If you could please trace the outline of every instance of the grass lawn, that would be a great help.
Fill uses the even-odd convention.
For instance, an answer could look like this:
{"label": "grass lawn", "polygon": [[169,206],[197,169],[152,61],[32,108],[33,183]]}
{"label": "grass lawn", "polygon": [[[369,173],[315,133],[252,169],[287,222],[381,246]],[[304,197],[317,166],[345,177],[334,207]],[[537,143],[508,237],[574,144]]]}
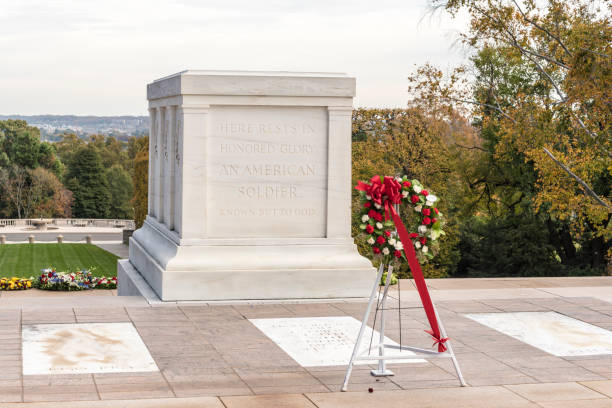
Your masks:
{"label": "grass lawn", "polygon": [[42,244],[12,244],[0,245],[0,277],[10,277],[15,276],[22,277],[39,276],[42,269],[52,266],[58,271],[73,271],[85,268],[96,267],[91,273],[96,276],[116,276],[117,270],[117,256],[94,245],[88,244],[67,243],[57,244]]}

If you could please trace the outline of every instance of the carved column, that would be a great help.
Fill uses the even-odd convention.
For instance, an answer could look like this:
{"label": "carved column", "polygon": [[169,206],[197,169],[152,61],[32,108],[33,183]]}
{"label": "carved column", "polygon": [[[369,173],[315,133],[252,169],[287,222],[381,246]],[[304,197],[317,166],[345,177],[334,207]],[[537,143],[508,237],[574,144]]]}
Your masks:
{"label": "carved column", "polygon": [[163,147],[165,136],[165,119],[166,107],[157,107],[156,143],[155,160],[156,161],[155,172],[155,194],[154,198],[155,202],[155,215],[158,222],[163,222],[164,213],[163,210],[163,181],[162,183],[163,175]]}
{"label": "carved column", "polygon": [[351,121],[352,107],[328,107],[328,179],[327,202],[327,238],[342,237],[350,237],[351,229]]}
{"label": "carved column", "polygon": [[148,210],[147,214],[150,216],[155,217],[154,197],[155,195],[155,185],[154,181],[155,175],[155,152],[157,148],[156,141],[156,123],[157,119],[156,115],[157,113],[155,108],[149,108],[150,131],[149,132],[149,152],[148,175]]}
{"label": "carved column", "polygon": [[176,154],[175,150],[176,128],[176,106],[169,106],[166,110],[165,140],[163,153],[164,173],[163,183],[164,183],[163,207],[164,211],[164,222],[169,230],[174,229],[174,217],[175,175],[175,158]]}
{"label": "carved column", "polygon": [[209,105],[184,105],[179,108],[178,115],[181,126],[179,149],[180,159],[179,173],[177,178],[181,180],[180,203],[180,222],[176,220],[180,227],[180,238],[185,239],[200,239],[206,237],[206,166],[202,164],[206,157],[207,134]]}

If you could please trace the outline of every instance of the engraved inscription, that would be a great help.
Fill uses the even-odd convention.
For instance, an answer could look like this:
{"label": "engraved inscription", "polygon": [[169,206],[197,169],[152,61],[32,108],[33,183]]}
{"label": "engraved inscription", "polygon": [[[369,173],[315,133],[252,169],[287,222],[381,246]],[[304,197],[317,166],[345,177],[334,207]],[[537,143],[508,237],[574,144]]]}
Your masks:
{"label": "engraved inscription", "polygon": [[327,152],[327,112],[322,108],[290,107],[224,107],[211,107],[209,130],[207,170],[208,184],[208,233],[213,237],[325,237],[326,218]]}

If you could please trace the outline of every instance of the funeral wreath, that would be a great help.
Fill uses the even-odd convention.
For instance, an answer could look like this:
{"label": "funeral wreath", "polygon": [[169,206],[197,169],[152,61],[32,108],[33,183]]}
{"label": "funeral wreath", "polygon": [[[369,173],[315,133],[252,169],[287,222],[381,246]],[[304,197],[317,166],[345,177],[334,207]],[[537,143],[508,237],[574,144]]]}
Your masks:
{"label": "funeral wreath", "polygon": [[419,262],[423,263],[435,257],[439,249],[439,237],[445,234],[443,230],[444,222],[443,214],[438,210],[437,205],[439,198],[428,190],[416,179],[408,180],[407,176],[399,177],[386,177],[376,175],[367,183],[360,182],[356,188],[360,191],[361,209],[359,216],[361,221],[360,228],[364,234],[374,256],[381,257],[386,264],[392,261],[402,262],[406,260],[405,250],[396,230],[396,225],[390,216],[391,212],[390,206],[395,206],[402,217]]}

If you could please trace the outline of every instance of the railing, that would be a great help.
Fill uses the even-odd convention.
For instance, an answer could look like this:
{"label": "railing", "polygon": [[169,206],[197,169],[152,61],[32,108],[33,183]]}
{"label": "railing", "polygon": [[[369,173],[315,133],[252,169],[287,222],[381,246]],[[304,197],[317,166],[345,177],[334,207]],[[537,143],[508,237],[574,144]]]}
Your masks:
{"label": "railing", "polygon": [[[135,229],[135,224],[134,220],[106,219],[78,219],[72,218],[68,219],[62,218],[55,218],[53,219],[42,219],[50,225],[59,226],[86,227],[103,227],[110,228]],[[31,226],[42,220],[40,219],[0,219],[0,227],[17,226]]]}

